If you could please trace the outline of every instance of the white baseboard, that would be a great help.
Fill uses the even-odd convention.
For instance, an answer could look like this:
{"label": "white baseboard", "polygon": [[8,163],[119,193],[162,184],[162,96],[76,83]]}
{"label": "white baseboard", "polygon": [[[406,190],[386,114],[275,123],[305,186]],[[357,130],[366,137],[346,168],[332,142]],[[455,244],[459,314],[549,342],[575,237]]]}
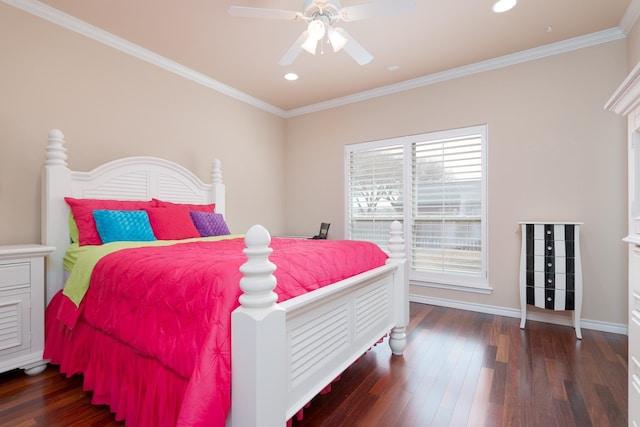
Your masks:
{"label": "white baseboard", "polygon": [[[516,318],[521,318],[521,311],[517,309],[478,304],[446,299],[429,297],[411,294],[408,299],[413,302],[478,312]],[[580,325],[582,329],[588,329],[619,334],[628,335],[628,329],[627,325],[586,319],[580,319]],[[527,320],[537,321],[567,326],[573,326],[571,316],[549,313],[528,312],[527,315]]]}

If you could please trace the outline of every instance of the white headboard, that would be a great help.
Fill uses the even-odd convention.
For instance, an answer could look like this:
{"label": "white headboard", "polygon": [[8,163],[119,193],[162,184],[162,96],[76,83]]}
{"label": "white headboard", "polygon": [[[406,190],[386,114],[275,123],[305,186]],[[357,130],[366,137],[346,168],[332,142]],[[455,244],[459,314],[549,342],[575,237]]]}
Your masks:
{"label": "white headboard", "polygon": [[219,160],[213,160],[211,184],[206,184],[187,169],[171,161],[152,157],[132,157],[115,160],[104,164],[88,172],[71,171],[68,167],[64,136],[60,130],[55,129],[49,132],[46,159],[42,173],[41,232],[42,244],[56,247],[46,261],[46,294],[48,303],[57,291],[63,288],[63,258],[70,241],[68,223],[69,209],[63,197],[129,200],[148,200],[152,198],[181,203],[216,203],[216,212],[225,214],[225,192]]}

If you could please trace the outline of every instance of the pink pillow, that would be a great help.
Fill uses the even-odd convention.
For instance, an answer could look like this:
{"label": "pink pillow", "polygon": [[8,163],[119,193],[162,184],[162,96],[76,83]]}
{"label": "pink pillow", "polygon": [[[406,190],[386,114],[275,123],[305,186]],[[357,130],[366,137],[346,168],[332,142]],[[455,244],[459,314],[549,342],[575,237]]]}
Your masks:
{"label": "pink pillow", "polygon": [[102,245],[102,240],[98,232],[93,214],[93,210],[141,210],[152,207],[152,201],[109,200],[103,199],[78,199],[70,197],[65,197],[65,201],[69,205],[79,232],[78,243],[80,246],[87,245]]}
{"label": "pink pillow", "polygon": [[188,211],[215,212],[215,204],[199,204],[177,203],[159,200],[160,199],[151,199],[154,203],[154,207],[160,207],[164,208],[171,207],[179,207],[184,208]]}
{"label": "pink pillow", "polygon": [[149,219],[153,233],[158,240],[177,240],[201,237],[192,220],[188,210],[182,207],[166,207],[164,208],[147,208],[146,211],[148,213]]}

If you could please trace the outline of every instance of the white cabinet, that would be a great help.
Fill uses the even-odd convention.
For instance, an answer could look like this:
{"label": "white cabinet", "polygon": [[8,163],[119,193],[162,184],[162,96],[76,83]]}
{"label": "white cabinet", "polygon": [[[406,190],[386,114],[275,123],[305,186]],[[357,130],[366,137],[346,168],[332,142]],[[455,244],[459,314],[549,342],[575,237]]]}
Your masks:
{"label": "white cabinet", "polygon": [[[628,380],[629,426],[640,426],[640,238],[632,232],[628,237],[624,239],[629,245],[629,308],[628,331]],[[630,221],[632,226],[634,221]]]}
{"label": "white cabinet", "polygon": [[532,305],[543,309],[561,311],[572,311],[575,330],[577,337],[582,340],[580,322],[582,299],[582,273],[580,251],[580,222],[521,222],[522,242],[520,268],[521,327],[525,328],[527,305]]}
{"label": "white cabinet", "polygon": [[628,364],[629,384],[629,425],[640,425],[640,340],[637,338],[640,337],[640,238],[634,243],[631,238],[626,238],[627,242],[630,243],[629,260],[629,324],[628,328],[629,340],[628,346],[629,352]]}
{"label": "white cabinet", "polygon": [[628,257],[628,290],[629,294],[628,308],[628,426],[640,427],[640,62],[621,84],[604,107],[619,114],[627,115],[628,131],[628,225],[629,235],[623,240],[629,244]]}
{"label": "white cabinet", "polygon": [[44,346],[44,311],[45,307],[44,274],[44,257],[55,248],[39,245],[13,245],[11,246],[0,246],[0,372],[18,368],[24,369],[27,374],[34,375],[45,369],[46,363],[42,358]]}

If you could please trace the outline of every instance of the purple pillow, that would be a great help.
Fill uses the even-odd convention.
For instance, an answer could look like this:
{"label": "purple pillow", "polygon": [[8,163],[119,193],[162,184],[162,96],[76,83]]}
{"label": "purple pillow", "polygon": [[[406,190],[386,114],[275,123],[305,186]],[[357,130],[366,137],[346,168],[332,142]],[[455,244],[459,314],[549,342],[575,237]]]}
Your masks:
{"label": "purple pillow", "polygon": [[190,214],[196,228],[202,237],[225,235],[229,235],[230,232],[222,214],[218,213],[212,213],[195,211],[191,211]]}

